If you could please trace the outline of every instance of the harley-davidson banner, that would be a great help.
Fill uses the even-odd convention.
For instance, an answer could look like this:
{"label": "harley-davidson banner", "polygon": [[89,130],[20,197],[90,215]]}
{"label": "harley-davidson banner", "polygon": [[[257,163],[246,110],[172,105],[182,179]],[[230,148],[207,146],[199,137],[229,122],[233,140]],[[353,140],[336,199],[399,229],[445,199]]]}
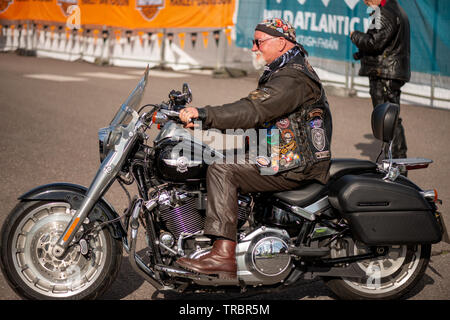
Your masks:
{"label": "harley-davidson banner", "polygon": [[[188,28],[221,28],[233,25],[233,15],[235,8],[235,0],[0,0],[0,20],[52,22],[57,23],[65,23],[69,20],[79,19],[81,25],[91,25],[126,28],[130,29],[151,28],[175,28],[179,27]],[[78,6],[77,10],[72,6]]]}

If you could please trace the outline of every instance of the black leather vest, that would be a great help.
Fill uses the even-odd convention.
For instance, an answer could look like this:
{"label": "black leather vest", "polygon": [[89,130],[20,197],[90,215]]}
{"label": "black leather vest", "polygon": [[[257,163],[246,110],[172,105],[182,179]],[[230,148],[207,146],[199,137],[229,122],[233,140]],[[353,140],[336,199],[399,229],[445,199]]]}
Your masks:
{"label": "black leather vest", "polygon": [[310,105],[299,105],[297,109],[292,113],[265,124],[264,127],[268,129],[267,142],[267,157],[263,156],[257,157],[256,161],[260,168],[261,175],[272,175],[294,169],[303,170],[310,167],[319,162],[331,159],[331,152],[330,148],[332,131],[332,119],[328,103],[325,92],[316,73],[307,60],[302,55],[298,55],[281,68],[294,68],[304,73],[321,87],[321,96],[316,102]]}

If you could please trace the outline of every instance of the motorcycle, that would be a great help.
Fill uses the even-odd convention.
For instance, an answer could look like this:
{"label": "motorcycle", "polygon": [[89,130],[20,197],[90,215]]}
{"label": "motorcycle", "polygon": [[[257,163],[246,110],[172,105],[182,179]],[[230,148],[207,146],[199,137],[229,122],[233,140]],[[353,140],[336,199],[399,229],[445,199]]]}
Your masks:
{"label": "motorcycle", "polygon": [[[310,180],[302,189],[266,194],[239,194],[239,201],[236,255],[237,279],[227,279],[194,273],[177,266],[176,260],[181,257],[197,258],[209,252],[213,242],[203,232],[207,199],[206,172],[208,165],[204,160],[190,159],[175,152],[180,143],[189,146],[194,154],[207,152],[221,158],[223,154],[200,141],[179,121],[179,111],[192,101],[192,94],[188,85],[184,83],[182,92],[171,90],[168,102],[139,106],[147,83],[149,70],[148,66],[143,77],[119,109],[108,127],[99,130],[99,144],[101,164],[89,188],[69,183],[57,183],[40,186],[23,194],[3,224],[0,245],[2,271],[9,284],[19,296],[29,299],[92,299],[100,297],[110,286],[118,274],[124,247],[134,270],[158,290],[183,292],[193,285],[211,289],[237,288],[243,291],[280,290],[293,285],[301,279],[320,277],[338,297],[348,299],[396,299],[407,293],[423,276],[430,259],[431,245],[449,238],[438,206],[440,201],[435,190],[423,190],[398,172],[401,166],[409,170],[427,167],[433,161],[426,159],[387,159],[376,163],[368,160],[348,159],[332,159],[329,182],[326,186]],[[396,104],[384,104],[373,110],[372,127],[375,137],[386,143],[391,143],[399,110]],[[121,216],[103,197],[115,180],[122,186],[129,199],[128,207]],[[137,251],[138,233],[144,231],[147,247],[144,254]],[[155,124],[160,130],[152,145],[148,144],[148,131]],[[131,198],[126,185],[137,185],[138,195]]]}

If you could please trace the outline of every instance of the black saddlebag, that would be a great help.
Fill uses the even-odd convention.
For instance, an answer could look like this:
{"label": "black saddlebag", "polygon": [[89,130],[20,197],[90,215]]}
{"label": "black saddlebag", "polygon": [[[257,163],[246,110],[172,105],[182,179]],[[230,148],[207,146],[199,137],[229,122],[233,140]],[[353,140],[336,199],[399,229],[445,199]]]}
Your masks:
{"label": "black saddlebag", "polygon": [[432,208],[416,188],[395,182],[387,181],[378,178],[363,176],[347,175],[334,182],[330,187],[330,194],[329,199],[332,206],[337,209],[350,225],[354,237],[368,245],[422,244],[440,242],[442,235],[437,220],[434,216]]}

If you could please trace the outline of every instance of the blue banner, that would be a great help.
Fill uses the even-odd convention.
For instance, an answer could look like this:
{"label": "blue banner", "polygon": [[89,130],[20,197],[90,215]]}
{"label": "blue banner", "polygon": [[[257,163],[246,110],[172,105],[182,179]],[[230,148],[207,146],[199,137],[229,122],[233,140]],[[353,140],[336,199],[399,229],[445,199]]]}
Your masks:
{"label": "blue banner", "polygon": [[[278,17],[288,20],[296,29],[297,39],[308,51],[310,56],[345,61],[353,61],[353,54],[357,49],[350,39],[350,33],[354,30],[366,32],[372,21],[370,14],[374,10],[366,6],[362,0],[240,0],[236,25],[237,39],[236,44],[240,47],[251,48],[251,42],[256,24],[264,18]],[[450,76],[450,60],[448,56],[450,52],[450,0],[399,0],[400,4],[406,12],[409,18],[411,27],[411,67],[412,71]]]}

